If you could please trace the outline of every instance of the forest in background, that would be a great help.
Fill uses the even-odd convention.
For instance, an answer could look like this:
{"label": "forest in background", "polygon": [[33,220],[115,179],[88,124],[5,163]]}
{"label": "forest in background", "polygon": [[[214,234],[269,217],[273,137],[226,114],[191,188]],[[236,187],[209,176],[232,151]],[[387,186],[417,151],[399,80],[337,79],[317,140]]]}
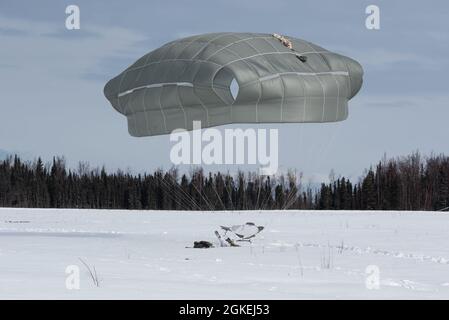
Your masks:
{"label": "forest in background", "polygon": [[220,172],[205,174],[201,168],[193,170],[189,175],[181,174],[175,169],[165,171],[157,170],[151,174],[133,174],[120,171],[109,173],[103,168],[92,168],[86,163],[80,163],[76,170],[68,169],[63,158],[55,157],[51,163],[45,163],[39,158],[33,162],[21,160],[19,156],[10,156],[0,162],[0,207],[56,208],[133,209],[173,210],[260,210],[283,209],[338,210],[447,210],[449,205],[449,157],[442,155],[432,155],[424,158],[417,152],[407,156],[382,160],[364,173],[356,184],[344,177],[331,177],[330,183],[323,183],[320,188],[305,185],[301,176],[292,172],[282,175],[269,177],[256,174],[239,172],[235,175]]}

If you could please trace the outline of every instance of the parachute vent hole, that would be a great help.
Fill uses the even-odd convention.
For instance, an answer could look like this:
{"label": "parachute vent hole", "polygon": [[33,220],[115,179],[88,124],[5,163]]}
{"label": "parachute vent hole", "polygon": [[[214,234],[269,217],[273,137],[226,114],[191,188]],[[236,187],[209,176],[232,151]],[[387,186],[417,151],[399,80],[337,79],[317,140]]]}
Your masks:
{"label": "parachute vent hole", "polygon": [[234,100],[236,99],[239,91],[239,87],[238,83],[235,78],[231,81],[230,88],[231,94]]}

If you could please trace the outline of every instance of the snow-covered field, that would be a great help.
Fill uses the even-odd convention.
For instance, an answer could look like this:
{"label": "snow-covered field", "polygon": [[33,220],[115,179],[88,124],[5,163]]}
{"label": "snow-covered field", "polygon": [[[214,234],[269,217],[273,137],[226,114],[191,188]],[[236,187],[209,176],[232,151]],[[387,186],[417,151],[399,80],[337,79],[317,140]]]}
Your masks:
{"label": "snow-covered field", "polygon": [[[182,212],[16,209],[2,208],[0,212],[0,299],[28,298],[49,299],[113,299],[117,298],[158,299],[277,299],[354,298],[358,299],[405,298],[417,299],[426,298],[449,299],[449,214],[424,212],[347,212],[343,211],[323,212],[298,211],[276,212]],[[216,241],[214,234],[219,225],[241,224],[250,221],[266,227],[252,243],[238,248],[222,247],[207,249],[186,248],[196,240]],[[69,290],[66,286],[66,278],[76,276],[73,268],[80,270],[80,288]],[[97,271],[99,286],[95,286],[80,258]]]}

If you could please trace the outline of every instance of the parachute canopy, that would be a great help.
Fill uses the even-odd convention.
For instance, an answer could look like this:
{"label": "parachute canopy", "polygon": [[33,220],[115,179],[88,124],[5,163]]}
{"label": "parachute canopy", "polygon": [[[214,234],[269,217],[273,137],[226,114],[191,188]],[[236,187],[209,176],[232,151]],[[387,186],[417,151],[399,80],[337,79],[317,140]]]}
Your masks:
{"label": "parachute canopy", "polygon": [[[203,128],[233,123],[273,123],[332,122],[344,120],[348,117],[348,101],[361,89],[363,72],[361,65],[353,59],[331,52],[312,43],[302,40],[275,34],[241,33],[214,33],[193,36],[170,42],[140,58],[133,64],[105,85],[104,94],[115,109],[127,117],[129,133],[133,136],[149,136],[165,134],[180,128],[192,130],[194,120],[200,120]],[[238,83],[238,93],[231,92],[231,83]]]}

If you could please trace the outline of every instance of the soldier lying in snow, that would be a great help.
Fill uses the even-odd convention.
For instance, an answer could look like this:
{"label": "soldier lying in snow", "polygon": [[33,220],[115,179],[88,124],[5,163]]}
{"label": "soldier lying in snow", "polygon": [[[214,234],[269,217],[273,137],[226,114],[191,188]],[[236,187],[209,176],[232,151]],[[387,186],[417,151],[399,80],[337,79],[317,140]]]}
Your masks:
{"label": "soldier lying in snow", "polygon": [[[221,247],[237,247],[241,246],[236,242],[249,242],[260,232],[265,228],[262,226],[257,226],[252,222],[248,222],[242,225],[234,225],[230,227],[224,226],[220,226],[221,230],[220,231],[215,231],[215,235],[218,237],[219,243]],[[193,248],[213,248],[214,246],[211,242],[207,241],[195,241]]]}

